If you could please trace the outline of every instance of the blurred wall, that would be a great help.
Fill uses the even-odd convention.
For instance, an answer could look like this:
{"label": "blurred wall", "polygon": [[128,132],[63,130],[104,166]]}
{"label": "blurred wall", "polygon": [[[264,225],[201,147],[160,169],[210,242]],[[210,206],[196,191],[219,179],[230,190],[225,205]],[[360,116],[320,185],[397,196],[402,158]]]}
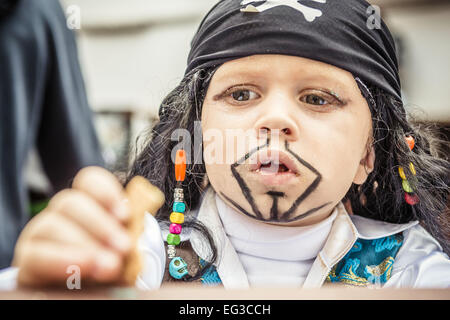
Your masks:
{"label": "blurred wall", "polygon": [[450,121],[450,1],[435,2],[431,1],[429,3],[419,2],[400,6],[382,7],[381,15],[391,30],[401,40],[401,77],[404,96],[407,110],[417,116],[421,121],[438,122],[449,125]]}

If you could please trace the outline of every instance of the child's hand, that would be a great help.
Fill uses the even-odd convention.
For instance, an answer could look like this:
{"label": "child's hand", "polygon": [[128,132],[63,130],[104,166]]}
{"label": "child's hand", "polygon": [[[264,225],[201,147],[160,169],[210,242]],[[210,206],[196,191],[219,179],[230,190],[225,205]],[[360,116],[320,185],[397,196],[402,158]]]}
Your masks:
{"label": "child's hand", "polygon": [[131,242],[123,223],[127,220],[129,214],[126,203],[124,190],[113,174],[99,167],[88,167],[81,170],[75,177],[72,188],[61,191],[52,198],[47,208],[26,225],[19,238],[15,250],[13,265],[19,267],[18,283],[22,285],[30,285],[34,286],[58,283],[64,283],[71,274],[66,272],[69,265],[77,265],[80,269],[82,278],[98,282],[108,282],[116,280],[120,276],[125,254],[130,250]]}

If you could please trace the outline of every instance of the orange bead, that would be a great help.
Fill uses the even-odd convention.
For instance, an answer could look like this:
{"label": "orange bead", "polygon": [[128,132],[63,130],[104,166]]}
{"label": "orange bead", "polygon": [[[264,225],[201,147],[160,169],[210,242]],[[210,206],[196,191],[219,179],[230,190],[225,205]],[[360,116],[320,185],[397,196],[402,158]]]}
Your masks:
{"label": "orange bead", "polygon": [[186,169],[186,155],[184,150],[180,149],[181,150],[178,150],[176,154],[175,165],[175,175],[176,181],[184,181],[185,177]]}
{"label": "orange bead", "polygon": [[414,138],[410,136],[407,136],[406,135],[405,140],[408,145],[411,151],[414,147],[415,143]]}

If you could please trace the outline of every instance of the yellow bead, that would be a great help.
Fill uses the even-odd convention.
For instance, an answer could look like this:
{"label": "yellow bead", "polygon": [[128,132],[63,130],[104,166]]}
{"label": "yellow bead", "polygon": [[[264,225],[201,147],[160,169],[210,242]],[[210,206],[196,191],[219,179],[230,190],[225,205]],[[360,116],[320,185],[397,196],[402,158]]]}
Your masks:
{"label": "yellow bead", "polygon": [[403,167],[399,166],[398,169],[399,174],[402,179],[405,180],[406,180],[406,178]]}
{"label": "yellow bead", "polygon": [[410,172],[414,175],[416,175],[416,171],[414,165],[410,162],[409,166]]}
{"label": "yellow bead", "polygon": [[402,186],[404,191],[409,193],[413,193],[413,190],[409,184],[407,180],[402,180]]}
{"label": "yellow bead", "polygon": [[172,223],[181,224],[184,222],[184,214],[182,213],[176,212],[172,212],[170,216],[170,220]]}

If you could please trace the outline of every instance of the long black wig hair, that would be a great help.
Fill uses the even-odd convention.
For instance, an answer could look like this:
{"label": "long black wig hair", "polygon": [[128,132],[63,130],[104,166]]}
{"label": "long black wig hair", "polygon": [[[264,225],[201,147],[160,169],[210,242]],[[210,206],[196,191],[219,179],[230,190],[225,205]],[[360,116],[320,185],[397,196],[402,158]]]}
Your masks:
{"label": "long black wig hair", "polygon": [[[350,203],[353,213],[373,219],[394,223],[405,223],[412,220],[419,220],[422,226],[440,243],[447,255],[450,251],[449,240],[450,221],[448,203],[450,167],[448,159],[436,150],[436,139],[430,130],[426,130],[409,119],[402,103],[379,88],[365,84],[358,79],[357,83],[371,110],[373,130],[373,145],[376,157],[374,169],[362,185],[352,185],[343,200]],[[211,79],[218,66],[200,70],[194,70],[185,76],[179,85],[165,97],[159,109],[159,120],[150,131],[145,145],[137,155],[127,177],[127,182],[135,175],[142,175],[163,191],[166,196],[166,202],[157,215],[160,222],[167,222],[171,211],[173,190],[175,186],[174,173],[171,157],[172,150],[178,142],[171,139],[172,131],[181,128],[186,129],[194,136],[194,122],[201,119],[202,104]],[[187,207],[192,209],[199,206],[201,195],[205,188],[205,165],[191,162],[187,166],[186,180],[183,185],[185,192],[185,200]],[[197,279],[217,258],[216,248],[208,229],[186,214],[187,225],[202,233],[208,241],[211,248],[211,256],[208,264],[191,279]],[[419,199],[419,203],[412,205],[406,203],[400,177],[398,171],[399,166],[409,169],[409,162],[415,166],[416,174],[412,174],[409,170],[404,170],[407,178]],[[405,142],[405,136],[412,136],[416,141],[412,151]],[[191,154],[197,151],[192,147]]]}

